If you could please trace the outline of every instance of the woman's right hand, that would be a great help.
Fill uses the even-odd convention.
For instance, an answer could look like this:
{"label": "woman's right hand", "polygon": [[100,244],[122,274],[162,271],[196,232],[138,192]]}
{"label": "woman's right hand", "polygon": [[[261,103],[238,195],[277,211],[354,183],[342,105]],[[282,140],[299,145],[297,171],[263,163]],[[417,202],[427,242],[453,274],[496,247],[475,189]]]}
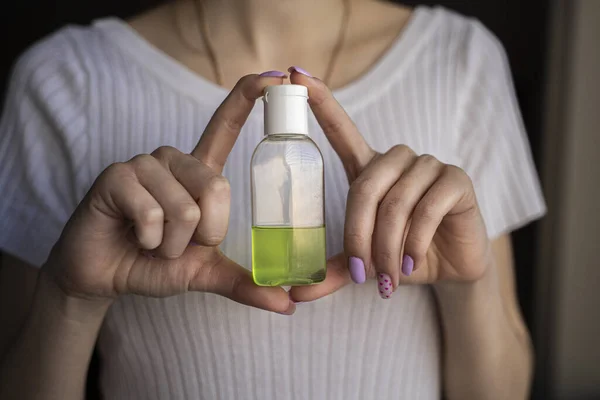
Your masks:
{"label": "woman's right hand", "polygon": [[88,299],[105,299],[109,301],[121,294],[134,294],[157,297],[169,296],[191,291],[213,292],[244,304],[280,313],[291,314],[296,308],[282,288],[260,287],[254,284],[249,271],[224,256],[217,247],[226,235],[229,217],[230,197],[229,183],[221,174],[225,162],[251,110],[267,85],[282,83],[282,78],[250,75],[241,79],[213,116],[192,154],[185,154],[171,147],[160,147],[149,155],[137,155],[128,162],[112,164],[97,179],[70,219],[44,267],[49,277],[67,296]]}

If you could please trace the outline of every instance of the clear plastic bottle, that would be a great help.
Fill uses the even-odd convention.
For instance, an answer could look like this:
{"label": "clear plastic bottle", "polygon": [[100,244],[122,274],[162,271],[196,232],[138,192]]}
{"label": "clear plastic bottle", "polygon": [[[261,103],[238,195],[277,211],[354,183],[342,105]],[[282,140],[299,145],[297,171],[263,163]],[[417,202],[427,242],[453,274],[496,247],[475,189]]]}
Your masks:
{"label": "clear plastic bottle", "polygon": [[298,85],[279,85],[266,88],[263,100],[265,112],[265,137],[255,149],[251,164],[252,210],[252,268],[254,281],[261,286],[302,285],[318,283],[325,279],[326,271],[325,223],[324,208],[324,172],[322,155],[316,144],[308,137],[308,92],[306,87]]}

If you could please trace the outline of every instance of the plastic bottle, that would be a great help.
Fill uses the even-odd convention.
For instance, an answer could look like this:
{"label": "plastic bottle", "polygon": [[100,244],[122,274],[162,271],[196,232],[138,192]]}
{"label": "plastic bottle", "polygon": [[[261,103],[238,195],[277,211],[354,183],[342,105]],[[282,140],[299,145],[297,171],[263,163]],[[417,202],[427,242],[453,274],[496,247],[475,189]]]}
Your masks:
{"label": "plastic bottle", "polygon": [[325,279],[326,271],[325,219],[324,210],[324,171],[322,153],[308,135],[308,92],[306,87],[299,85],[279,85],[267,87],[263,96],[264,106],[265,138],[260,142],[254,152],[251,163],[252,211],[252,270],[255,283],[262,286],[303,285],[318,283]]}

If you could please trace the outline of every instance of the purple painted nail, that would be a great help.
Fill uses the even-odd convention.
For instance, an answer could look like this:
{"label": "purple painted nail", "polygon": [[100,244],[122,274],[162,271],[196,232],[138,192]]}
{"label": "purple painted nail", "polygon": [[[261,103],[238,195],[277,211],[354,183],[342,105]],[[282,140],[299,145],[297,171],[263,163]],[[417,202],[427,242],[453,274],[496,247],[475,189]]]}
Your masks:
{"label": "purple painted nail", "polygon": [[287,71],[291,73],[294,72],[294,71],[309,77],[312,77],[312,75],[308,72],[302,68],[297,66],[291,66]]}
{"label": "purple painted nail", "polygon": [[351,277],[354,282],[358,284],[363,284],[366,280],[366,273],[364,263],[360,258],[354,257],[349,257],[349,269]]}
{"label": "purple painted nail", "polygon": [[377,285],[380,296],[383,299],[389,299],[393,292],[393,286],[391,278],[388,274],[384,273],[378,273],[377,277],[378,279],[378,285]]}
{"label": "purple painted nail", "polygon": [[409,276],[412,274],[414,267],[414,262],[413,258],[408,255],[404,255],[403,257],[402,264],[402,272],[405,276]]}
{"label": "purple painted nail", "polygon": [[283,72],[274,70],[273,70],[272,71],[268,71],[264,72],[259,75],[261,77],[273,77],[284,78],[288,76]]}

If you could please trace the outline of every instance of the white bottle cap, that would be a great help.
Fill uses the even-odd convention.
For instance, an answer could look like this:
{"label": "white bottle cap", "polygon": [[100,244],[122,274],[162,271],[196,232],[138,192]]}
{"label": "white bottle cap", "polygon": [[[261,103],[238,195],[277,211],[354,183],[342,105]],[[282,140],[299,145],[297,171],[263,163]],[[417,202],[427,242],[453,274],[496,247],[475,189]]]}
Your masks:
{"label": "white bottle cap", "polygon": [[301,85],[287,84],[283,85],[268,86],[265,90],[263,99],[264,103],[264,131],[265,135],[278,134],[301,134],[308,135],[308,91],[306,87]]}

